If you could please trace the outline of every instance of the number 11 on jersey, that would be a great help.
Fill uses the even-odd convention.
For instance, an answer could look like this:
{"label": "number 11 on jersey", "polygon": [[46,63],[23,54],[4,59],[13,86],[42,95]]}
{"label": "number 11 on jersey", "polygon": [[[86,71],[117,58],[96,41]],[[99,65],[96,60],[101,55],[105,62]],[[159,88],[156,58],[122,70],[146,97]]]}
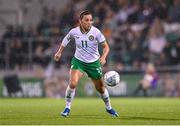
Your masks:
{"label": "number 11 on jersey", "polygon": [[87,48],[87,41],[85,40],[86,41],[81,40],[82,44],[82,48]]}

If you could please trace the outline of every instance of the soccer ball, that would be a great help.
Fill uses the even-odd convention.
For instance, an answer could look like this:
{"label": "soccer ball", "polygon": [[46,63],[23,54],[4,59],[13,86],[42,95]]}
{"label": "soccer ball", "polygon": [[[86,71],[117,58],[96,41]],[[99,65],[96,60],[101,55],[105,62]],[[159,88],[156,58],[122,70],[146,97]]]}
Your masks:
{"label": "soccer ball", "polygon": [[104,80],[105,84],[107,84],[109,86],[113,87],[117,85],[118,83],[119,85],[120,79],[120,75],[115,71],[110,71],[106,72],[104,76]]}

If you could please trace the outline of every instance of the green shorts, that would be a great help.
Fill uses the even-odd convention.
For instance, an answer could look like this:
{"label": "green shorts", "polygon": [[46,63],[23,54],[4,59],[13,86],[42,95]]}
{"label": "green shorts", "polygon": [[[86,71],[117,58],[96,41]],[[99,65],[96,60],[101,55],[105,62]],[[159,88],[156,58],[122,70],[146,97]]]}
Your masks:
{"label": "green shorts", "polygon": [[74,57],[73,56],[71,63],[71,69],[77,69],[81,71],[82,72],[86,72],[88,76],[89,77],[96,80],[100,79],[102,76],[102,70],[100,61],[98,60],[92,63],[85,63],[81,61]]}

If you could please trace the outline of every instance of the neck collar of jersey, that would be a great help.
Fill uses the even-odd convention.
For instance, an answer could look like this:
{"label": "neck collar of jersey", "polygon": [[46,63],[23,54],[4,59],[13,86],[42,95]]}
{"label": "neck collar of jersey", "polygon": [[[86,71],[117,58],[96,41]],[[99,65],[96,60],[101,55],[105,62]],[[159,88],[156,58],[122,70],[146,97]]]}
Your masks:
{"label": "neck collar of jersey", "polygon": [[[88,29],[90,30],[84,31],[81,25],[79,27],[82,34],[87,34],[91,29],[92,28]],[[91,25],[91,27],[92,27],[92,26]]]}

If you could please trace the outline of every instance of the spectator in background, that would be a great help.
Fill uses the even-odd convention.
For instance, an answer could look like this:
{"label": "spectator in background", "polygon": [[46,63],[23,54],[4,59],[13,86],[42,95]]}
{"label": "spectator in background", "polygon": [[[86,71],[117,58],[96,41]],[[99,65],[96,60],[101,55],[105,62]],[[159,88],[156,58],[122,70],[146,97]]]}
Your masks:
{"label": "spectator in background", "polygon": [[168,65],[175,65],[180,63],[180,59],[179,61],[180,57],[180,37],[179,39],[173,42],[174,41],[168,41],[165,46],[163,50],[163,54],[162,52],[161,56],[162,54],[163,64]]}
{"label": "spectator in background", "polygon": [[175,57],[177,65],[178,64],[180,64],[180,37],[176,43],[175,53],[176,53]]}
{"label": "spectator in background", "polygon": [[21,39],[13,39],[13,41],[11,41],[10,46],[10,51],[11,49],[10,54],[10,66],[13,70],[14,68],[18,69],[22,69],[21,68],[24,62],[25,58],[23,58],[23,53],[24,55],[23,48],[23,44]]}
{"label": "spectator in background", "polygon": [[36,49],[35,51],[34,58],[34,62],[39,65],[42,64],[40,65],[44,65],[44,57],[43,46],[39,44]]}
{"label": "spectator in background", "polygon": [[15,30],[14,26],[10,25],[7,25],[6,28],[6,30],[2,37],[4,39],[13,38],[15,35]]}
{"label": "spectator in background", "polygon": [[170,7],[168,15],[169,15],[169,18],[170,22],[180,22],[180,1],[178,0],[174,0],[173,2],[173,6]]}
{"label": "spectator in background", "polygon": [[152,54],[156,55],[160,54],[165,46],[166,42],[166,40],[164,34],[164,30],[162,22],[159,18],[155,18],[155,19],[151,27],[148,35],[149,49],[152,53]]}
{"label": "spectator in background", "polygon": [[144,95],[144,96],[148,96],[148,91],[149,89],[153,89],[157,86],[158,78],[155,68],[153,64],[149,63],[146,68],[145,73],[145,74],[142,80],[140,80],[139,85],[135,91],[134,91],[133,95],[137,95],[139,92],[140,91],[142,90]]}

